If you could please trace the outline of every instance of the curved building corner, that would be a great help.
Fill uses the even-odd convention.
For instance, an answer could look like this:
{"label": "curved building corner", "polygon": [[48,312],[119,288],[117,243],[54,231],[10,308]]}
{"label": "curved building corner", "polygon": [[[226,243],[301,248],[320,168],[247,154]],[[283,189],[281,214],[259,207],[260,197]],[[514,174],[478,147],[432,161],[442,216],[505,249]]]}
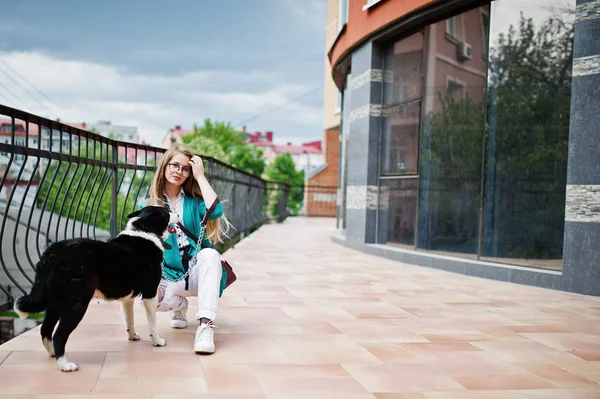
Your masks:
{"label": "curved building corner", "polygon": [[[600,6],[597,1],[568,0],[559,6],[555,0],[507,0],[485,1],[463,0],[328,0],[325,121],[338,117],[339,141],[337,231],[331,239],[351,248],[403,262],[487,278],[600,296],[600,141],[600,112],[600,48],[593,36],[600,28]],[[334,91],[337,106],[332,106]]]}

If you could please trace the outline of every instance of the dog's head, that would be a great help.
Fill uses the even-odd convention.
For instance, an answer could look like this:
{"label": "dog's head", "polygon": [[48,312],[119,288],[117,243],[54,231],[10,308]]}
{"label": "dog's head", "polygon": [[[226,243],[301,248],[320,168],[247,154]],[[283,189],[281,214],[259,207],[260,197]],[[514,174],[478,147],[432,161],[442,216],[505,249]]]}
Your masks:
{"label": "dog's head", "polygon": [[170,234],[168,228],[170,224],[178,223],[178,217],[176,214],[169,212],[166,208],[157,206],[147,206],[142,209],[127,215],[128,219],[127,230],[137,231],[151,234],[157,236],[161,239],[163,246],[167,249],[171,249],[171,246],[165,242],[169,235]]}

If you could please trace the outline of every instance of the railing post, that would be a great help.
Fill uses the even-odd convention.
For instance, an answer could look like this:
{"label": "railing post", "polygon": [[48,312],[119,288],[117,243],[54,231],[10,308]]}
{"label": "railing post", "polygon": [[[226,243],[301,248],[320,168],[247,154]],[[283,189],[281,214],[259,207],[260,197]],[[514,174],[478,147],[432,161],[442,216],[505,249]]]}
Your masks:
{"label": "railing post", "polygon": [[112,177],[111,200],[110,232],[111,238],[116,237],[117,233],[117,210],[118,188],[118,148],[113,141],[112,148]]}

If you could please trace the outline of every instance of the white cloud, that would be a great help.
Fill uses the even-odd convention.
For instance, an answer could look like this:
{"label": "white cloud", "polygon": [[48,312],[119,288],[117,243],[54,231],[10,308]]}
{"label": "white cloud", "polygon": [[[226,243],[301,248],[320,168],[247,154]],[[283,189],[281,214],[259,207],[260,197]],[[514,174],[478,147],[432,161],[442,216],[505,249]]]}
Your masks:
{"label": "white cloud", "polygon": [[[25,109],[33,113],[70,122],[95,122],[99,120],[109,120],[114,124],[137,125],[141,138],[155,145],[159,145],[166,131],[175,125],[191,128],[193,123],[202,123],[203,119],[210,118],[237,123],[285,103],[311,89],[305,85],[277,84],[274,76],[265,72],[251,70],[240,72],[209,70],[200,70],[173,76],[136,74],[111,66],[81,61],[63,60],[33,52],[0,53],[0,58],[60,106],[59,110],[35,91],[17,75],[0,62],[0,83],[11,90],[25,105]],[[264,124],[281,127],[276,137],[296,138],[295,142],[312,140],[321,138],[321,107],[304,101],[293,102],[260,120],[267,130],[276,130]],[[9,96],[0,96],[0,101],[11,100],[6,104],[17,108],[24,107]],[[19,87],[1,71],[8,73],[19,83]],[[31,100],[23,88],[42,104]],[[314,96],[323,96],[318,91]]]}
{"label": "white cloud", "polygon": [[546,20],[552,16],[559,15],[569,21],[574,16],[565,11],[575,9],[575,0],[554,0],[553,4],[546,0],[527,0],[527,2],[520,0],[503,0],[492,2],[490,35],[493,39],[492,45],[494,45],[500,33],[507,34],[511,23],[518,33],[521,14],[522,11],[524,18],[532,18],[534,24],[538,27]]}

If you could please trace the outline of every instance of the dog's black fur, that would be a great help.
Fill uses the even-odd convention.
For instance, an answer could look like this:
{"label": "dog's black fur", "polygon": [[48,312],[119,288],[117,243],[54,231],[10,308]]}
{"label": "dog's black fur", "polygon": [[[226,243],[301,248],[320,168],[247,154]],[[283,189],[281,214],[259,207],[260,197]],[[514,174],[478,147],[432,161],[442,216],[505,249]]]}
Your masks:
{"label": "dog's black fur", "polygon": [[[41,328],[42,341],[51,356],[56,356],[59,367],[64,371],[73,371],[78,369],[77,365],[66,360],[65,347],[68,337],[81,321],[85,314],[91,299],[95,296],[109,300],[120,300],[123,304],[129,340],[139,340],[133,326],[133,299],[141,295],[146,310],[152,341],[155,346],[162,346],[167,343],[157,335],[155,325],[156,295],[161,276],[161,265],[163,258],[162,247],[169,223],[173,223],[175,215],[168,212],[165,208],[149,206],[128,215],[129,220],[127,229],[118,236],[107,242],[85,239],[72,239],[55,243],[46,249],[37,265],[34,284],[29,294],[16,300],[15,309],[21,317],[27,317],[28,313],[46,311]],[[58,327],[53,335],[54,328],[59,321]]]}

